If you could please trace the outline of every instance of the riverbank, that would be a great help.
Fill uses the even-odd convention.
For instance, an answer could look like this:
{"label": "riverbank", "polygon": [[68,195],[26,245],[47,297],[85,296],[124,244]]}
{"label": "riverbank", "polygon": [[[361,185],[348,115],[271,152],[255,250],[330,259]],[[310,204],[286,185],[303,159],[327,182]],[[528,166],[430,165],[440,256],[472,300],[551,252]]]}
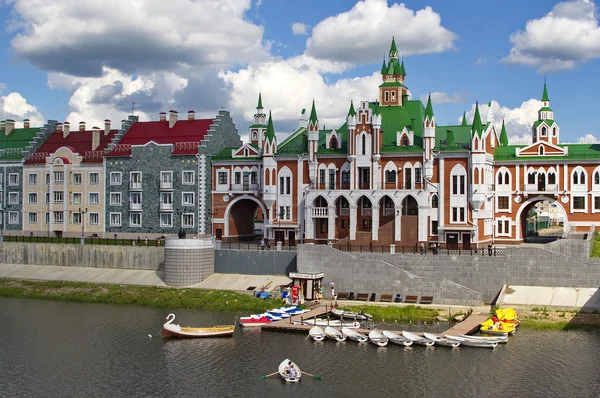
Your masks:
{"label": "riverbank", "polygon": [[165,308],[176,308],[193,309],[261,312],[283,305],[283,300],[277,299],[261,300],[245,294],[222,290],[210,290],[129,285],[105,284],[76,282],[34,281],[7,279],[0,279],[0,296],[58,300],[95,303],[118,304],[133,304]]}

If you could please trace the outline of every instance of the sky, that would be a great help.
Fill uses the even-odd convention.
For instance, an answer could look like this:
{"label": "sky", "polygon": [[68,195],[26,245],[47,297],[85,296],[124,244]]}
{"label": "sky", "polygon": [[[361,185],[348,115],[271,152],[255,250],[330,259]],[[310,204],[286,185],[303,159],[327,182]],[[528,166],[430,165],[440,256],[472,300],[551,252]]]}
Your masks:
{"label": "sky", "polygon": [[5,62],[0,63],[0,118],[31,119],[33,125],[41,125],[48,119],[99,126],[108,118],[117,123],[133,112],[143,120],[158,120],[158,112],[174,109],[183,115],[192,108],[199,117],[213,117],[223,108],[231,112],[241,137],[246,138],[260,91],[266,111],[271,111],[279,140],[297,127],[301,109],[309,108],[314,98],[321,125],[333,129],[343,123],[351,101],[376,100],[382,60],[388,54],[392,36],[404,58],[407,75],[405,82],[413,99],[425,100],[431,94],[437,124],[458,124],[464,111],[471,121],[476,101],[481,104],[482,117],[486,119],[490,102],[495,124],[505,120],[511,143],[524,143],[531,139],[531,124],[536,120],[545,81],[563,142],[595,142],[600,136],[600,124],[593,123],[600,91],[600,31],[597,5],[591,0],[549,1],[504,0],[500,2],[429,0],[397,3],[392,0],[169,0],[0,0],[0,47]]}

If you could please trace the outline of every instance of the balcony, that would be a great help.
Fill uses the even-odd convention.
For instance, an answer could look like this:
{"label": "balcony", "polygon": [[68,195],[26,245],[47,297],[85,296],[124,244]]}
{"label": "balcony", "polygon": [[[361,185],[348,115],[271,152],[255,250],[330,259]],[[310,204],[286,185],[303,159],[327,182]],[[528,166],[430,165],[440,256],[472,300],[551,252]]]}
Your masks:
{"label": "balcony", "polygon": [[[243,183],[239,183],[241,184],[234,184],[230,185],[229,190],[230,191],[234,193],[255,193],[259,192],[260,186],[257,184]],[[220,191],[222,190],[221,186],[217,186]]]}
{"label": "balcony", "polygon": [[160,184],[160,189],[163,190],[169,190],[173,189],[173,182],[171,181],[161,181]]}
{"label": "balcony", "polygon": [[395,209],[393,208],[384,208],[383,211],[383,216],[394,216],[395,214]]}
{"label": "balcony", "polygon": [[142,204],[140,203],[130,203],[130,210],[133,211],[141,211],[142,209]]}
{"label": "balcony", "polygon": [[326,207],[314,207],[312,210],[312,217],[323,218],[329,217],[328,216],[328,208]]}
{"label": "balcony", "polygon": [[361,211],[361,215],[364,216],[372,216],[372,208],[362,208]]}
{"label": "balcony", "polygon": [[339,211],[339,216],[349,216],[350,214],[350,209],[348,208],[340,208]]}
{"label": "balcony", "polygon": [[142,188],[142,183],[140,182],[131,182],[130,185],[130,190],[141,190]]}
{"label": "balcony", "polygon": [[159,206],[161,212],[162,211],[173,211],[173,203],[165,203],[161,202]]}

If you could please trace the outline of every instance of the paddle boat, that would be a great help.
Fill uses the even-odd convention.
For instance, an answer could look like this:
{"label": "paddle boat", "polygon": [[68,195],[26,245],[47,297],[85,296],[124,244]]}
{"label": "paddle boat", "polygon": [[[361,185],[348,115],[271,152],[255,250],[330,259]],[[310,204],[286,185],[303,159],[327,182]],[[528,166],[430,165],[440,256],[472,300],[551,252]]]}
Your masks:
{"label": "paddle boat", "polygon": [[369,332],[368,337],[371,342],[376,345],[380,347],[384,347],[388,345],[389,340],[385,335],[378,331],[374,330],[373,330]]}
{"label": "paddle boat", "polygon": [[171,323],[175,320],[175,315],[172,313],[167,316],[167,321],[163,326],[162,331],[162,335],[166,337],[231,337],[235,330],[235,325],[220,325],[209,327],[181,327],[180,325]]}
{"label": "paddle boat", "polygon": [[325,337],[325,333],[323,329],[319,326],[313,326],[309,331],[309,336],[315,341],[323,341]]}
{"label": "paddle boat", "polygon": [[326,326],[328,327],[325,327],[325,333],[328,338],[335,340],[338,342],[342,342],[346,340],[346,337],[341,331],[330,326]]}
{"label": "paddle boat", "polygon": [[284,359],[280,364],[278,368],[278,371],[282,378],[288,383],[296,383],[300,381],[302,373],[295,363],[288,359]]}
{"label": "paddle boat", "polygon": [[513,324],[515,327],[519,325],[519,321],[516,312],[514,308],[502,308],[504,309],[500,309],[496,310],[496,317],[501,321],[506,323]]}
{"label": "paddle boat", "polygon": [[514,324],[505,323],[500,321],[496,322],[491,318],[490,318],[480,324],[480,332],[483,333],[503,336],[507,336],[509,333],[514,334],[516,330]]}
{"label": "paddle boat", "polygon": [[355,330],[345,327],[342,328],[342,333],[349,339],[355,341],[359,343],[364,343],[368,342],[368,337],[361,333]]}
{"label": "paddle boat", "polygon": [[460,341],[448,339],[436,334],[433,334],[425,332],[423,334],[425,338],[434,341],[435,344],[444,346],[448,346],[454,348],[456,348],[460,346]]}
{"label": "paddle boat", "polygon": [[244,327],[259,327],[271,323],[275,321],[282,320],[282,318],[278,317],[272,315],[267,313],[261,314],[256,314],[246,317],[240,317],[240,325]]}
{"label": "paddle boat", "polygon": [[495,348],[498,344],[498,342],[491,342],[473,339],[466,338],[458,336],[449,335],[445,335],[446,338],[452,340],[460,341],[462,346],[466,346],[484,348]]}
{"label": "paddle boat", "polygon": [[417,344],[422,345],[429,347],[434,345],[434,341],[409,332],[404,331],[402,332],[403,336]]}
{"label": "paddle boat", "polygon": [[364,312],[353,312],[336,309],[332,309],[330,312],[334,315],[339,317],[342,318],[349,318],[359,320],[371,320],[373,316],[369,314],[365,314]]}
{"label": "paddle boat", "polygon": [[389,342],[406,347],[412,346],[413,342],[413,341],[408,339],[401,335],[390,331],[383,331],[382,333],[384,336],[388,338]]}

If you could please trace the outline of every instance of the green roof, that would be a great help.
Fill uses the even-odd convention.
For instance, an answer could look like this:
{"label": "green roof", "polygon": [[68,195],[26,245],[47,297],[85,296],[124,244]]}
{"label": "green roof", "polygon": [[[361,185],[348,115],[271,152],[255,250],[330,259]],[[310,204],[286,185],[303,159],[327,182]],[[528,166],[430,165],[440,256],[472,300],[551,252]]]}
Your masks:
{"label": "green roof", "polygon": [[395,38],[393,37],[390,49],[389,55],[390,57],[394,57],[397,56],[397,49],[395,41]]}
{"label": "green roof", "polygon": [[543,120],[538,120],[534,122],[534,127],[536,128],[544,122],[550,127],[555,123],[555,121],[550,119],[541,119]]}
{"label": "green roof", "polygon": [[541,100],[542,101],[549,101],[549,99],[547,91],[546,83],[544,83],[543,94]]}
{"label": "green roof", "polygon": [[384,82],[386,83],[382,83],[379,87],[405,87],[402,83],[398,82]]}
{"label": "green roof", "polygon": [[5,160],[19,160],[23,158],[22,152],[31,142],[40,129],[41,128],[14,128],[7,137],[4,130],[0,130],[0,149],[4,151],[0,159]]}
{"label": "green roof", "polygon": [[508,141],[507,132],[505,126],[504,120],[503,119],[502,125],[500,137],[500,143],[502,146],[506,146],[508,145]]}
{"label": "green roof", "polygon": [[268,120],[267,129],[265,135],[265,137],[270,139],[273,141],[276,139],[274,129],[271,113],[270,111]]}
{"label": "green roof", "polygon": [[[436,126],[435,133],[435,149],[442,151],[461,151],[470,149],[472,133],[471,130],[471,126],[467,125],[450,125],[448,126]],[[448,137],[450,130],[451,132],[451,137]]]}
{"label": "green roof", "polygon": [[575,160],[596,159],[600,159],[600,144],[568,144],[559,146],[567,148],[568,152],[568,156],[548,156],[544,155],[540,156],[530,156],[516,157],[516,149],[524,148],[526,145],[499,146],[495,148],[494,159],[499,161],[518,160],[526,162],[532,159],[537,160],[546,160],[550,161],[559,160]]}
{"label": "green roof", "polygon": [[476,103],[475,114],[474,116],[472,130],[473,134],[477,134],[481,137],[482,134],[484,129],[482,123],[478,106],[478,103]]}
{"label": "green roof", "polygon": [[316,125],[317,123],[318,118],[317,117],[316,109],[314,100],[313,100],[310,117],[309,116],[309,121]]}
{"label": "green roof", "polygon": [[465,127],[468,126],[466,116],[466,112],[463,112],[463,116],[461,124],[461,126]]}
{"label": "green roof", "polygon": [[403,60],[401,63],[400,69],[400,73],[402,76],[406,76],[406,72]]}
{"label": "green roof", "polygon": [[543,111],[552,112],[552,109],[549,107],[543,107],[538,111]]}
{"label": "green roof", "polygon": [[289,153],[298,154],[307,153],[308,143],[308,137],[306,128],[300,127],[283,140],[281,144],[279,144],[277,150],[277,154],[284,154]]}
{"label": "green roof", "polygon": [[263,109],[262,101],[262,97],[260,92],[259,91],[259,95],[257,109]]}
{"label": "green roof", "polygon": [[385,60],[384,58],[381,70],[381,74],[383,75],[387,73],[387,69],[385,61]]}
{"label": "green roof", "polygon": [[355,116],[356,114],[356,112],[352,101],[351,100],[351,104],[349,109],[348,116]]}
{"label": "green roof", "polygon": [[428,119],[432,120],[434,116],[434,115],[432,107],[431,97],[429,94],[428,99],[428,100],[425,112],[425,116],[430,118]]}
{"label": "green roof", "polygon": [[263,124],[254,124],[250,126],[248,127],[250,128],[266,128],[267,126]]}
{"label": "green roof", "polygon": [[[377,103],[370,103],[369,106],[373,111],[381,115],[382,119],[383,139],[383,146],[395,147],[397,152],[402,152],[401,147],[396,147],[396,132],[401,131],[406,127],[414,132],[414,146],[419,147],[423,146],[422,132],[425,108],[420,100],[411,100],[406,102],[404,106],[382,106]],[[413,125],[414,119],[414,126],[409,128],[407,127]]]}
{"label": "green roof", "polygon": [[342,142],[342,148],[330,149],[326,148],[326,135],[334,130],[323,130],[319,131],[319,138],[317,155],[332,154],[339,154],[343,155],[347,153],[347,143],[348,139],[347,134],[347,127],[344,123],[340,128],[336,129],[337,135],[341,138]]}

